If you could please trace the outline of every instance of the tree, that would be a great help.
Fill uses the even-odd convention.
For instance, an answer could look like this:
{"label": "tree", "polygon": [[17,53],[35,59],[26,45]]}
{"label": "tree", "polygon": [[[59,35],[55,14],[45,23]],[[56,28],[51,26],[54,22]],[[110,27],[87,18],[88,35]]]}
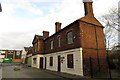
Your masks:
{"label": "tree", "polygon": [[[117,34],[120,34],[120,15],[119,11],[120,11],[118,8],[112,8],[114,9],[110,9],[109,13],[102,16],[100,19],[102,22],[105,28],[104,29],[105,33],[105,37],[106,41],[105,39],[106,43],[106,47],[109,48],[107,47],[112,47],[116,44],[118,43],[115,43],[119,41],[117,41],[118,39],[116,38],[119,38]],[[113,46],[108,46],[111,45]]]}
{"label": "tree", "polygon": [[109,59],[111,66],[110,66],[111,68],[114,64],[117,69],[119,65],[120,67],[120,8],[114,8],[110,9],[109,13],[106,14],[101,17],[100,19],[102,22],[105,28],[104,27],[105,37],[107,51],[109,58]]}

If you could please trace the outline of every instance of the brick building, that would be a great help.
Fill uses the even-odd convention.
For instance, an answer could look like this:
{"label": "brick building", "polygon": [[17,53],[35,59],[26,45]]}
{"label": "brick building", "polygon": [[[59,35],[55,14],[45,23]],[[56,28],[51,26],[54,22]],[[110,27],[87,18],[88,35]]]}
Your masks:
{"label": "brick building", "polygon": [[31,46],[29,47],[24,47],[26,52],[26,57],[25,64],[27,64],[27,66],[31,66],[32,64],[32,59],[33,47]]}
{"label": "brick building", "polygon": [[12,62],[22,62],[22,57],[21,59],[22,54],[22,50],[11,50],[5,49],[7,50],[0,50],[1,55],[4,55],[4,58],[11,58],[12,60]]}
{"label": "brick building", "polygon": [[55,23],[55,27],[56,31],[57,32],[50,36],[48,31],[43,31],[43,36],[37,35],[35,35],[32,43],[33,45],[32,63],[32,67],[51,70],[56,71],[73,74],[84,76],[85,75],[90,75],[91,70],[91,66],[92,68],[93,73],[95,73],[99,71],[107,71],[108,68],[106,58],[106,53],[104,39],[103,27],[102,25],[94,16],[92,5],[92,1],[90,0],[87,3],[87,0],[83,0],[85,11],[85,16],[71,23],[62,29],[61,28],[62,23],[58,22]]}

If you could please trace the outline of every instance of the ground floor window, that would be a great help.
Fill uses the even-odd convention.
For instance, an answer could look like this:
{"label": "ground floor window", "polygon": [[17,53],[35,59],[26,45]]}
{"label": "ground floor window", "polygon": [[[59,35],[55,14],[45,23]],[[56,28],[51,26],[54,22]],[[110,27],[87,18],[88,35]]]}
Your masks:
{"label": "ground floor window", "polygon": [[50,57],[50,66],[53,66],[53,57]]}
{"label": "ground floor window", "polygon": [[67,57],[67,67],[70,68],[74,68],[73,55],[74,54],[68,54]]}
{"label": "ground floor window", "polygon": [[36,64],[37,63],[37,59],[35,58],[33,58],[33,64]]}

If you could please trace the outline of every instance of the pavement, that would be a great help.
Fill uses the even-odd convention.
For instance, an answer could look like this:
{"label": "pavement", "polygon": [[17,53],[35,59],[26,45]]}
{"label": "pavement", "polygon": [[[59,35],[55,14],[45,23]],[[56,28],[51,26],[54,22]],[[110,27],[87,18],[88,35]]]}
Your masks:
{"label": "pavement", "polygon": [[[95,78],[93,78],[82,76],[75,75],[64,73],[53,71],[41,69],[39,69],[31,67],[24,67],[20,65],[16,64],[18,65],[14,64],[6,64],[2,65],[2,72],[1,70],[2,74],[2,80],[28,80],[26,79],[31,80],[45,80],[43,79],[47,80],[51,79],[56,80],[102,80],[106,79],[104,80],[109,80],[109,76],[108,74],[106,78],[106,74],[102,73],[103,74],[98,73],[100,74],[97,74],[98,75],[93,77]],[[118,77],[114,77],[114,79],[119,80],[120,80],[119,74],[114,74],[114,75]],[[100,75],[101,75],[103,76],[101,77]],[[103,77],[104,74],[105,77]],[[111,74],[113,75],[113,73]]]}

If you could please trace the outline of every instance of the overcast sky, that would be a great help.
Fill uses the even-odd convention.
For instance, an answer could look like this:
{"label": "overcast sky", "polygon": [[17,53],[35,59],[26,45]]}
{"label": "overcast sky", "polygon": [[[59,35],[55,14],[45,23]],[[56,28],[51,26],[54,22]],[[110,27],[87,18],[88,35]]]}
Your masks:
{"label": "overcast sky", "polygon": [[[66,26],[72,22],[84,16],[84,8],[82,0],[1,0],[2,10],[2,12],[0,12],[0,49],[23,49],[23,47],[32,45],[32,41],[34,37],[35,34],[40,35],[42,35],[42,31],[45,30],[45,31],[49,31],[51,36],[54,32],[55,34],[55,22],[61,22],[62,24],[62,28]],[[95,17],[99,18],[101,16],[104,14],[108,13],[108,12],[110,8],[118,6],[118,1],[120,0],[93,0],[93,8]]]}

